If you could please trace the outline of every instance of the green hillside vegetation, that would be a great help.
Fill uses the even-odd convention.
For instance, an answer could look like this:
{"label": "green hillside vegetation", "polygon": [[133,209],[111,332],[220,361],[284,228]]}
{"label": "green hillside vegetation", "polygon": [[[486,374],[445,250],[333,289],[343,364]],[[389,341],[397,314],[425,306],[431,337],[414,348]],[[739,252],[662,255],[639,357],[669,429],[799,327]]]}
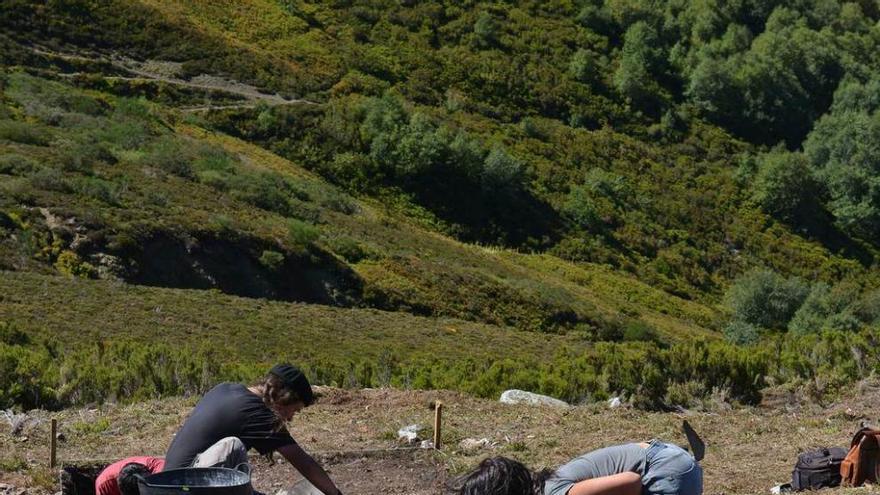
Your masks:
{"label": "green hillside vegetation", "polygon": [[369,309],[349,309],[220,295],[205,291],[156,288],[24,273],[7,273],[0,281],[3,324],[0,328],[0,401],[5,404],[51,407],[108,400],[129,400],[202,392],[221,379],[247,380],[257,378],[274,360],[289,359],[304,364],[316,382],[349,387],[391,386],[427,389],[456,389],[491,398],[510,386],[547,393],[577,403],[620,395],[641,408],[667,408],[674,405],[712,409],[719,402],[756,403],[767,386],[783,384],[782,391],[801,387],[817,400],[833,396],[841,387],[875,373],[880,365],[880,353],[873,344],[879,336],[876,331],[829,331],[804,337],[794,335],[745,349],[719,340],[693,339],[661,347],[649,342],[593,343],[570,336],[545,335],[446,318],[432,319]]}
{"label": "green hillside vegetation", "polygon": [[[7,352],[11,369],[48,358],[103,367],[90,342],[78,342],[88,317],[61,302],[81,291],[106,291],[101,304],[123,304],[116,298],[169,297],[172,289],[195,289],[193,305],[225,316],[214,323],[218,332],[246,332],[224,304],[308,304],[327,315],[377,315],[377,328],[400,329],[397,318],[425,317],[410,332],[440,324],[431,318],[456,318],[500,339],[510,331],[545,350],[544,358],[503,348],[484,356],[444,340],[448,354],[399,353],[386,334],[357,347],[363,359],[348,358],[341,343],[331,354],[288,354],[307,363],[316,379],[339,384],[451,387],[491,396],[503,385],[520,385],[576,401],[625,392],[646,407],[666,407],[729,392],[733,400],[755,403],[765,387],[786,387],[820,398],[878,369],[869,347],[880,322],[877,263],[880,225],[880,152],[877,147],[878,9],[872,2],[681,2],[607,1],[488,3],[356,1],[313,3],[262,0],[205,2],[67,0],[58,2],[13,0],[0,9],[0,269],[11,301],[30,301],[24,311],[2,300],[2,319],[30,338]],[[63,363],[40,384],[56,404],[198,390],[200,375],[246,377],[274,350],[259,348],[210,371],[166,348],[191,377],[170,385],[127,385],[126,393],[68,393]],[[193,333],[166,321],[139,333],[120,322],[85,340],[112,341],[117,334],[141,334],[139,345]],[[42,310],[56,315],[40,326],[27,320],[37,305],[25,286],[39,279],[58,293]],[[341,326],[333,325],[309,336],[353,336]],[[36,397],[6,391],[6,401],[33,404]],[[59,348],[38,343],[53,336],[72,339]],[[621,356],[619,379],[603,363]],[[138,347],[127,342],[109,352],[125,355]],[[387,353],[407,365],[378,365]],[[216,352],[216,344],[198,341],[199,352]]]}

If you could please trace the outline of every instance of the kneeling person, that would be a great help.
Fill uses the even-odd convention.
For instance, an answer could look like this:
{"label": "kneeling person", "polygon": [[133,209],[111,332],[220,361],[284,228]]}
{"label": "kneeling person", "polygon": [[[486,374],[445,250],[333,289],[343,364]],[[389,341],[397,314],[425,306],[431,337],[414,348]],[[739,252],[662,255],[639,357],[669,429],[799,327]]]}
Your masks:
{"label": "kneeling person", "polygon": [[654,439],[650,443],[632,443],[604,448],[587,453],[562,466],[555,471],[532,472],[519,462],[503,457],[485,459],[476,470],[459,479],[455,491],[460,495],[686,495],[702,495],[702,469],[694,458],[684,449]]}
{"label": "kneeling person", "polygon": [[108,466],[100,473],[95,482],[95,490],[97,495],[139,495],[138,476],[145,477],[161,471],[165,463],[163,459],[154,457],[141,456],[123,459]]}
{"label": "kneeling person", "polygon": [[277,451],[307,479],[326,495],[335,495],[341,493],[320,465],[297,444],[285,426],[294,414],[315,401],[315,397],[306,376],[294,366],[286,364],[273,367],[262,382],[250,387],[235,383],[224,383],[217,385],[200,400],[173,440],[166,455],[165,470],[193,467],[222,467],[233,468],[247,461],[247,451],[252,448],[265,455]]}

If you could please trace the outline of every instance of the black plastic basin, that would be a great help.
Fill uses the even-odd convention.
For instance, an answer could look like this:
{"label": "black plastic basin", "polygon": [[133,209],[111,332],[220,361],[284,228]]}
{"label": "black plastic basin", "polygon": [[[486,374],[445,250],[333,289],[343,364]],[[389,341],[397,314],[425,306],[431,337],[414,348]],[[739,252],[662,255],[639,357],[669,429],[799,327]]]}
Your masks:
{"label": "black plastic basin", "polygon": [[148,476],[139,480],[139,495],[254,495],[248,466],[244,465],[238,469],[220,468],[191,468],[177,469],[165,471]]}

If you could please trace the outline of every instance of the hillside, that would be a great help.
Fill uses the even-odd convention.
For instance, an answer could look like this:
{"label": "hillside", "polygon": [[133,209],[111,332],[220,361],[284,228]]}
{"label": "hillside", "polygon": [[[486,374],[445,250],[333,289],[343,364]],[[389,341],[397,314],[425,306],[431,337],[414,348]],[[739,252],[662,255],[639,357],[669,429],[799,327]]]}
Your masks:
{"label": "hillside", "polygon": [[[878,69],[872,54],[878,14],[869,4],[799,5],[643,5],[639,2],[471,4],[432,2],[116,2],[15,0],[2,6],[0,45],[0,352],[10,365],[0,388],[0,404],[57,408],[85,402],[199,392],[211,378],[249,379],[267,362],[285,357],[303,363],[318,382],[346,386],[450,387],[488,397],[513,384],[583,403],[621,393],[644,408],[699,407],[719,394],[736,404],[754,404],[775,393],[822,402],[878,370],[880,356],[874,343],[880,330],[876,225],[877,152],[871,145],[877,111],[869,99]],[[789,39],[799,40],[784,58],[774,51]]]}

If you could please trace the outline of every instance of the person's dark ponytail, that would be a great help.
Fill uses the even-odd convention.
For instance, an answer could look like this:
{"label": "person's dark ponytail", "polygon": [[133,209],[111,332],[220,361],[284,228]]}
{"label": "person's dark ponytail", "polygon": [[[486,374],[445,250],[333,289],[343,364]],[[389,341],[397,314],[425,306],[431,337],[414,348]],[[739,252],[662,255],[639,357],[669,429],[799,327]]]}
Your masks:
{"label": "person's dark ponytail", "polygon": [[448,487],[451,492],[457,495],[542,495],[544,482],[549,475],[549,470],[534,474],[520,462],[501,456],[484,459],[480,464],[477,469],[454,480]]}
{"label": "person's dark ponytail", "polygon": [[532,473],[533,491],[535,495],[543,495],[546,481],[550,478],[554,471],[549,469],[544,469],[537,472]]}

